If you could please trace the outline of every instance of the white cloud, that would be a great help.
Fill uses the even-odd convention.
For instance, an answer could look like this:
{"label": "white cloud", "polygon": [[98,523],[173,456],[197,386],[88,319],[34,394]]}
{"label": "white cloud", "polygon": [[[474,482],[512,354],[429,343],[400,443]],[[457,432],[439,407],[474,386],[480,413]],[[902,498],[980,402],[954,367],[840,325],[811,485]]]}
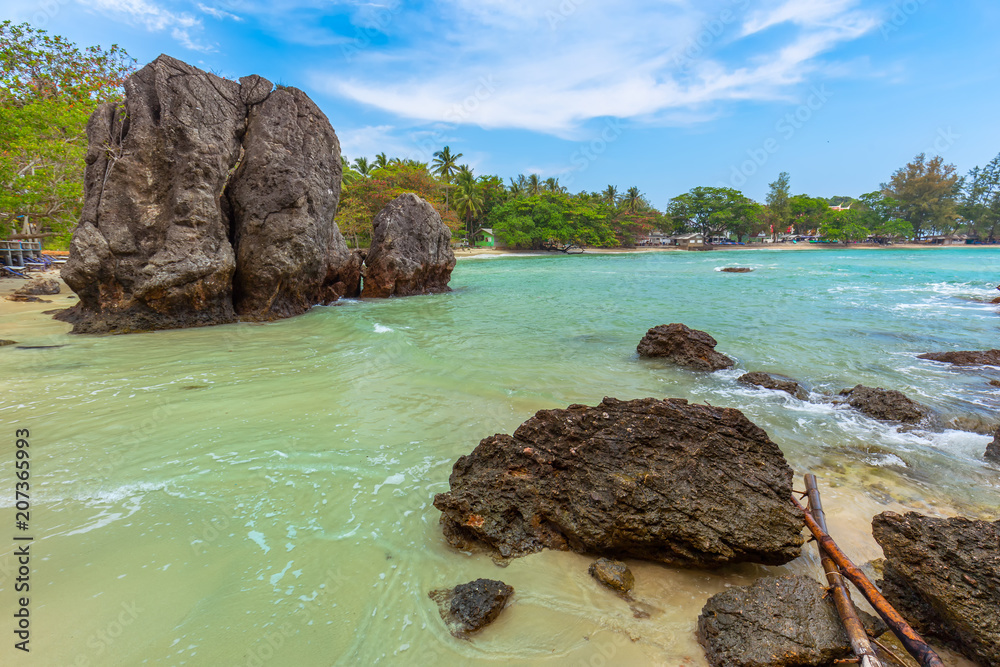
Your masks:
{"label": "white cloud", "polygon": [[[444,0],[424,6],[419,16],[397,6],[378,27],[388,40],[356,39],[344,46],[352,67],[312,72],[312,83],[327,92],[419,122],[473,124],[488,128],[523,128],[570,138],[577,137],[587,121],[606,116],[658,123],[715,115],[714,108],[731,101],[785,98],[815,70],[831,65],[825,55],[878,26],[876,13],[857,10],[858,0],[784,0],[745,15],[746,0],[716,0],[694,6],[685,1],[629,0],[613,4],[579,0]],[[766,41],[756,34],[780,23],[792,27]]]}
{"label": "white cloud", "polygon": [[207,6],[201,3],[197,3],[198,9],[204,13],[209,15],[217,19],[222,20],[229,19],[238,22],[243,22],[243,18],[234,14],[220,9],[216,7]]}
{"label": "white cloud", "polygon": [[175,12],[147,0],[77,0],[82,5],[109,15],[123,18],[132,23],[140,24],[150,31],[159,32],[169,29],[171,36],[187,49],[211,53],[216,48],[198,41],[192,35],[192,31],[201,31],[202,26],[201,20],[186,12]]}

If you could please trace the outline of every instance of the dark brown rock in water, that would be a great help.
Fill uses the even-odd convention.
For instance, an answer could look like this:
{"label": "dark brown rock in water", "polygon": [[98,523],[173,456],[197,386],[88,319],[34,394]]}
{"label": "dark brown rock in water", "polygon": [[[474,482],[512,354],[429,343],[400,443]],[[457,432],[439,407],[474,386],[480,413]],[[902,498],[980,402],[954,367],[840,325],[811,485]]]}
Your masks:
{"label": "dark brown rock in water", "polygon": [[570,405],[566,410],[541,410],[510,435],[495,435],[482,440],[473,452],[457,460],[450,478],[450,491],[436,496],[433,504],[441,511],[444,534],[452,545],[463,549],[480,543],[504,558],[523,556],[547,548],[605,555],[626,556],[683,565],[709,567],[744,561],[778,565],[800,555],[802,519],[790,501],[792,472],[778,446],[738,410],[690,404],[681,399],[621,401],[606,397],[599,406]]}
{"label": "dark brown rock in water", "polygon": [[[124,108],[102,104],[90,118],[84,183],[85,201],[62,277],[80,297],[79,303],[56,318],[73,323],[75,333],[127,332],[235,322],[239,313],[256,321],[295,314],[358,288],[341,279],[340,266],[351,258],[333,220],[340,189],[339,144],[325,117],[299,90],[283,89],[272,94],[270,82],[255,76],[232,82],[163,55],[127,79]],[[234,291],[234,273],[240,278]]]}
{"label": "dark brown rock in water", "polygon": [[992,386],[996,387],[1000,387],[1000,380],[992,380],[988,383]]}
{"label": "dark brown rock in water", "polygon": [[10,345],[16,345],[17,341],[10,340],[4,339],[0,339],[0,347],[2,347]]}
{"label": "dark brown rock in water", "polygon": [[[832,665],[834,661],[851,655],[851,646],[832,599],[817,581],[803,576],[763,577],[750,586],[731,589],[709,598],[698,619],[698,639],[703,646],[709,663],[714,667],[799,667]],[[870,634],[877,637],[886,631],[884,623],[860,611],[863,623]]]}
{"label": "dark brown rock in water", "polygon": [[453,589],[437,589],[428,594],[438,605],[440,613],[451,633],[457,637],[464,638],[478,631],[495,620],[503,610],[514,591],[512,587],[501,581],[480,578],[474,581],[457,586]]}
{"label": "dark brown rock in water", "polygon": [[451,291],[447,284],[457,261],[451,246],[451,232],[433,206],[413,193],[404,193],[391,202],[374,217],[372,242],[365,263],[362,298],[383,298]]}
{"label": "dark brown rock in water", "polygon": [[720,269],[721,272],[734,273],[746,273],[751,272],[755,269],[748,267],[725,267]]}
{"label": "dark brown rock in water", "polygon": [[[244,154],[226,192],[232,214],[237,264],[233,281],[233,300],[237,315],[244,320],[269,320],[301,314],[316,304],[333,302],[342,296],[357,297],[360,285],[360,267],[333,221],[338,203],[341,171],[339,139],[325,116],[303,91],[293,88],[278,88],[249,110],[247,129],[242,143]],[[259,79],[261,89],[270,90],[270,83]]]}
{"label": "dark brown rock in water", "polygon": [[588,573],[605,586],[623,595],[627,595],[634,588],[634,575],[624,562],[606,558],[601,558],[590,565]]}
{"label": "dark brown rock in water", "polygon": [[766,373],[760,372],[750,372],[739,377],[737,381],[743,384],[762,387],[767,389],[783,391],[804,401],[808,396],[805,390],[795,381],[785,378],[776,377]]}
{"label": "dark brown rock in water", "polygon": [[994,349],[984,351],[958,351],[919,354],[917,358],[943,362],[961,366],[970,365],[981,365],[1000,366],[1000,350]]}
{"label": "dark brown rock in water", "polygon": [[987,445],[986,451],[984,456],[988,460],[990,460],[1000,464],[1000,427],[994,434],[993,441]]}
{"label": "dark brown rock in water", "polygon": [[923,636],[939,639],[967,657],[984,665],[1000,665],[1000,526],[1000,522],[976,521],[963,518],[938,519],[914,513],[901,514],[885,512],[873,518],[873,535],[882,548],[886,559],[883,581],[878,582],[884,595]]}
{"label": "dark brown rock in water", "polygon": [[58,280],[52,279],[44,279],[38,278],[20,287],[14,291],[15,295],[31,296],[44,295],[54,295],[60,293],[61,287]]}
{"label": "dark brown rock in water", "polygon": [[10,294],[7,298],[7,300],[15,302],[32,302],[51,303],[51,300],[45,300],[37,296],[15,293]]}
{"label": "dark brown rock in water", "polygon": [[995,304],[1000,304],[1000,296],[998,296],[991,300],[990,303]]}
{"label": "dark brown rock in water", "polygon": [[714,350],[718,342],[706,332],[692,329],[681,323],[666,324],[650,328],[637,347],[638,354],[645,357],[667,357],[676,364],[697,370],[710,372],[735,366],[735,361]]}
{"label": "dark brown rock in water", "polygon": [[853,388],[844,390],[839,393],[848,398],[847,402],[850,406],[875,419],[913,424],[920,422],[930,417],[930,410],[926,407],[913,401],[900,392],[886,389],[869,387],[859,384]]}

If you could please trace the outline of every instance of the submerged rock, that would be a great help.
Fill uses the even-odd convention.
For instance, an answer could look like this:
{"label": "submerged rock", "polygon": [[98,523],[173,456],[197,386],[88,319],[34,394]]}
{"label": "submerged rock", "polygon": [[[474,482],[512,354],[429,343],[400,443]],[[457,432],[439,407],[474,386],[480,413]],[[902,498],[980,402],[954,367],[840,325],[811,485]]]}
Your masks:
{"label": "submerged rock", "polygon": [[877,420],[901,422],[907,424],[914,424],[928,419],[931,413],[928,408],[910,399],[898,391],[864,386],[859,384],[853,388],[844,390],[839,393],[847,397],[847,401],[850,406]]}
{"label": "submerged rock", "polygon": [[90,118],[87,129],[89,144],[84,178],[85,202],[61,276],[80,297],[79,303],[56,318],[73,323],[75,333],[123,332],[219,324],[238,319],[264,320],[293,315],[358,289],[340,269],[351,257],[333,219],[339,197],[341,171],[339,143],[325,116],[301,91],[289,88],[272,92],[272,84],[259,77],[245,77],[237,84],[163,55],[126,79],[124,107],[102,104]]}
{"label": "submerged rock", "polygon": [[590,565],[588,573],[606,587],[622,595],[626,595],[634,588],[634,575],[624,562],[607,558],[601,558]]}
{"label": "submerged rock", "polygon": [[518,428],[512,436],[499,434],[483,439],[473,452],[457,460],[450,477],[450,491],[435,496],[434,505],[441,511],[444,534],[451,545],[464,549],[480,543],[504,558],[523,556],[547,548],[605,555],[627,556],[689,566],[713,566],[745,561],[778,565],[800,555],[803,520],[790,501],[792,472],[778,446],[738,410],[689,404],[683,399],[622,401],[606,397],[599,406],[570,405],[566,410],[542,410]]}
{"label": "submerged rock", "polygon": [[514,588],[501,581],[481,578],[471,582],[459,585],[452,589],[438,589],[430,592],[428,596],[438,604],[440,614],[453,635],[460,638],[465,638],[469,635],[478,631],[495,620],[503,610],[514,592]]}
{"label": "submerged rock", "polygon": [[2,347],[12,345],[16,345],[17,341],[10,340],[4,339],[0,339],[0,347]]}
{"label": "submerged rock", "polygon": [[721,272],[734,273],[746,273],[751,272],[755,269],[748,267],[724,267],[720,269]]}
{"label": "submerged rock", "polygon": [[984,351],[958,351],[931,353],[920,354],[917,358],[931,360],[948,363],[961,366],[970,365],[981,365],[1000,366],[1000,350],[995,349]]}
{"label": "submerged rock", "polygon": [[808,397],[807,393],[796,381],[786,378],[778,377],[762,372],[751,372],[738,377],[737,381],[743,384],[762,387],[767,389],[783,391],[801,400],[806,400]]}
{"label": "submerged rock", "polygon": [[451,291],[447,284],[457,261],[451,246],[451,232],[431,204],[412,193],[404,193],[391,202],[374,217],[372,242],[365,263],[362,298],[382,298]]}
{"label": "submerged rock", "polygon": [[[714,667],[799,667],[832,665],[834,661],[851,655],[851,646],[833,602],[822,585],[809,577],[797,576],[765,577],[746,587],[733,588],[709,598],[698,619],[698,639],[703,646],[709,663]],[[884,624],[863,612],[859,612],[869,634],[876,637],[886,631]]]}
{"label": "submerged rock", "polygon": [[986,459],[1000,464],[1000,428],[998,428],[994,435],[992,442],[988,444],[984,455]]}
{"label": "submerged rock", "polygon": [[736,364],[733,360],[715,350],[717,342],[711,335],[703,331],[691,329],[684,324],[674,323],[666,325],[660,325],[649,329],[638,345],[637,350],[642,357],[667,357],[676,364],[696,370],[712,372],[717,370],[730,368]]}
{"label": "submerged rock", "polygon": [[1000,296],[996,297],[989,302],[992,304],[1000,304]]}
{"label": "submerged rock", "polygon": [[873,518],[873,535],[885,553],[884,579],[879,583],[884,595],[907,619],[920,634],[942,640],[959,652],[982,665],[1000,665],[1000,623],[997,618],[1000,607],[1000,522],[976,521],[963,518],[938,519],[911,512],[903,515],[892,512],[885,512]]}
{"label": "submerged rock", "polygon": [[28,283],[15,290],[13,294],[26,296],[49,295],[55,295],[60,293],[61,287],[59,281],[54,279],[47,279],[39,278]]}

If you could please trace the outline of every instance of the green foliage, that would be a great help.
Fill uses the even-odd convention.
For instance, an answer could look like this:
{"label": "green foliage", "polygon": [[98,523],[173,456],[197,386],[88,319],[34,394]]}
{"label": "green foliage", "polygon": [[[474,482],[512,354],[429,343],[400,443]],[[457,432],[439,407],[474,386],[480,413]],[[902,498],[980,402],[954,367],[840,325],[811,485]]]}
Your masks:
{"label": "green foliage", "polygon": [[729,232],[741,238],[751,233],[761,216],[761,207],[737,190],[723,187],[697,187],[672,199],[666,213],[673,220],[675,229],[680,230],[692,229],[700,232],[707,238]]}
{"label": "green foliage", "polygon": [[844,242],[864,241],[870,234],[870,230],[866,223],[865,215],[861,210],[847,209],[849,210],[837,211],[829,210],[825,216],[820,226],[820,232],[823,237],[830,240]]}
{"label": "green foliage", "polygon": [[1000,223],[1000,154],[983,168],[974,167],[962,184],[962,202],[958,211],[964,219],[968,221],[969,231],[991,242],[996,240],[997,227]]}
{"label": "green foliage", "polygon": [[95,46],[81,50],[66,40],[29,26],[5,21],[0,24],[0,184],[0,236],[19,231],[26,217],[41,229],[49,229],[65,237],[78,218],[82,206],[84,158],[87,150],[86,124],[91,113],[102,103],[122,100],[124,79],[134,70],[134,61],[117,45],[105,50]]}
{"label": "green foliage", "polygon": [[547,192],[511,199],[489,212],[488,221],[500,241],[513,247],[539,249],[545,243],[551,241],[563,244],[570,243],[595,247],[616,247],[619,243],[609,223],[607,214],[592,202],[585,202],[563,192]]}
{"label": "green foliage", "polygon": [[765,221],[770,225],[772,232],[772,237],[776,239],[778,235],[791,221],[790,192],[789,188],[790,178],[788,172],[781,172],[777,180],[769,184],[769,191],[766,197]]}
{"label": "green foliage", "polygon": [[881,185],[884,193],[898,201],[899,217],[912,224],[915,237],[919,238],[926,233],[944,233],[954,229],[957,210],[958,177],[954,165],[945,164],[939,155],[927,161],[925,154],[919,153],[914,160],[896,171],[888,183]]}

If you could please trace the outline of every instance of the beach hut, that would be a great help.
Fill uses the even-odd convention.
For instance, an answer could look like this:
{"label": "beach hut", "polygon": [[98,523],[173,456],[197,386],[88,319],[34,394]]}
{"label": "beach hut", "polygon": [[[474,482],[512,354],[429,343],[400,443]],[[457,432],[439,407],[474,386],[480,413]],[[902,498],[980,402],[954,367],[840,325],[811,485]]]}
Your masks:
{"label": "beach hut", "polygon": [[690,250],[698,250],[705,249],[705,243],[704,236],[699,232],[675,236],[676,245],[682,248]]}
{"label": "beach hut", "polygon": [[474,243],[475,247],[491,248],[495,248],[495,235],[493,229],[489,228],[480,228],[476,233],[474,237]]}

